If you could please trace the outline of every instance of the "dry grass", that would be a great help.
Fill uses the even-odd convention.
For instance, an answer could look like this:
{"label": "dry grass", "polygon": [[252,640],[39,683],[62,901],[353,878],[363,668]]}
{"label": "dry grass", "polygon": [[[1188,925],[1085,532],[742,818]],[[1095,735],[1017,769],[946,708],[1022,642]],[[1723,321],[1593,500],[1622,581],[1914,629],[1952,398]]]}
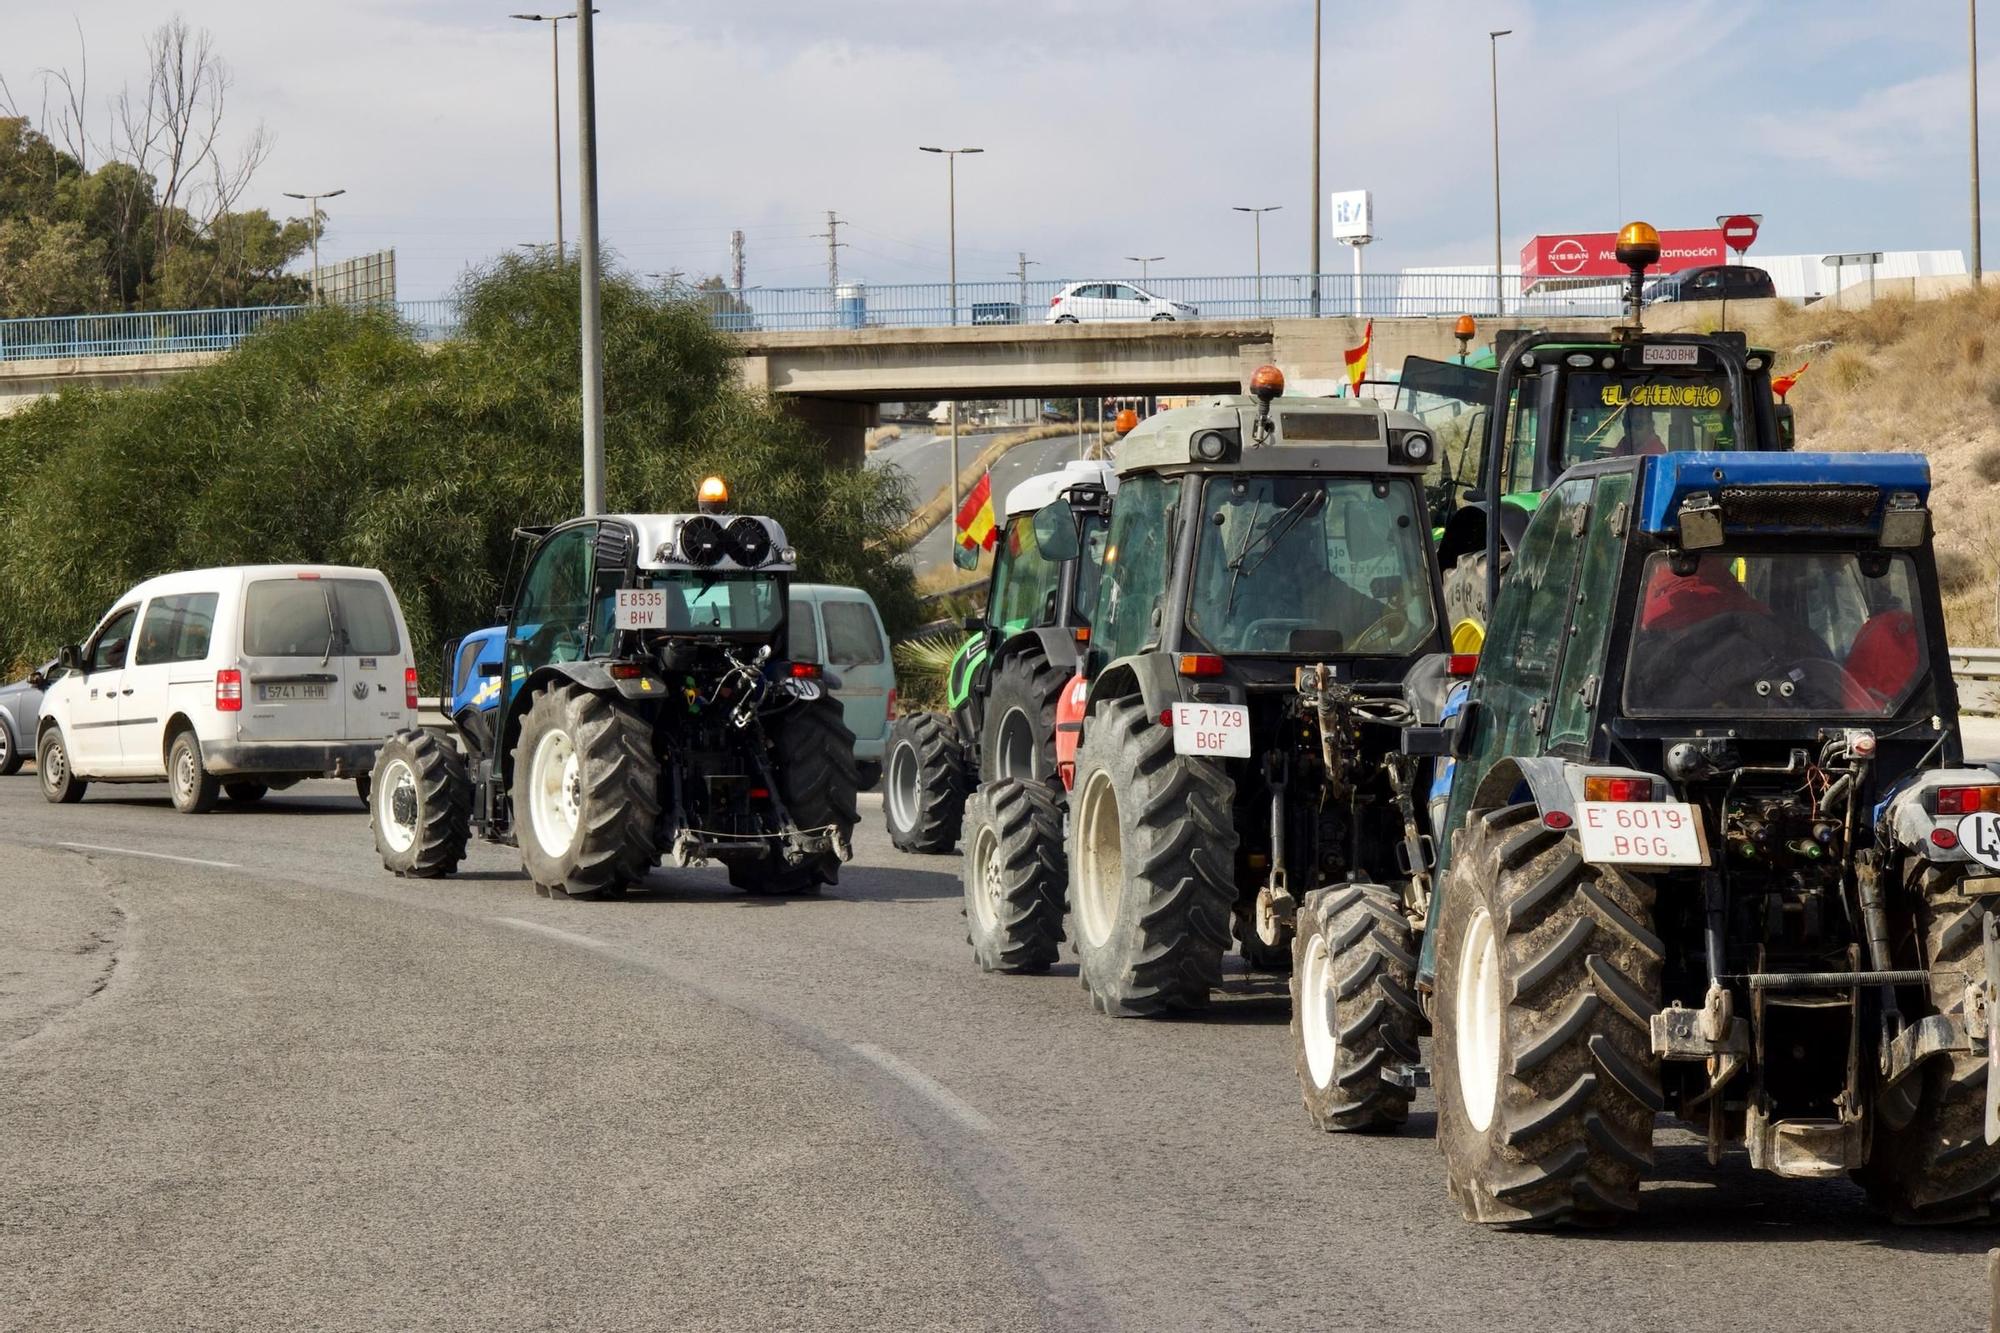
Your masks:
{"label": "dry grass", "polygon": [[1995,584],[2000,575],[2000,527],[1993,520],[2000,503],[2000,380],[1987,360],[1989,332],[2000,318],[2000,287],[1926,301],[1894,299],[1855,309],[1781,306],[1773,318],[1749,331],[1752,341],[1774,348],[1781,373],[1811,360],[1812,364],[1788,398],[1797,411],[1799,448],[1826,451],[1903,450],[1924,453],[1932,465],[1939,568],[1951,641],[1965,645],[2000,642],[1994,619]]}
{"label": "dry grass", "polygon": [[901,439],[902,427],[897,423],[868,429],[865,436],[865,452],[872,452],[880,446]]}

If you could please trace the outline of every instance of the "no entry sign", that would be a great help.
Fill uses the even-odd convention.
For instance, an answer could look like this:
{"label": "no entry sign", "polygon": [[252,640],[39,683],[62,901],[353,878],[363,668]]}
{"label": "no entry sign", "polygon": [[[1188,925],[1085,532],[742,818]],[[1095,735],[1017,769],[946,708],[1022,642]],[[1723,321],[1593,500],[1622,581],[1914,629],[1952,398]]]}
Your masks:
{"label": "no entry sign", "polygon": [[1758,236],[1762,215],[1724,215],[1717,220],[1726,244],[1739,255],[1746,253]]}

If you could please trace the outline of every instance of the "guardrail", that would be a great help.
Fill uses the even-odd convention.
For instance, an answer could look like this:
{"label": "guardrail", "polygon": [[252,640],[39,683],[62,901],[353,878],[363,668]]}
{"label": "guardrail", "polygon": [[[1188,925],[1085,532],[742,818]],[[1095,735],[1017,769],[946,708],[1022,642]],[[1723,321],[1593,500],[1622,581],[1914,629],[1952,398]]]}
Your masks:
{"label": "guardrail", "polygon": [[1986,715],[2000,714],[2000,648],[1955,648],[1949,650],[1953,676],[1957,687],[1961,711]]}
{"label": "guardrail", "polygon": [[[1389,273],[1367,275],[1321,274],[1315,300],[1311,275],[1273,274],[1148,279],[1145,283],[1091,277],[985,282],[938,283],[730,289],[669,288],[669,293],[705,309],[714,328],[737,333],[1035,324],[1049,322],[1054,299],[1080,281],[1112,294],[1072,297],[1063,310],[1086,322],[1121,320],[1229,321],[1329,317],[1400,318],[1611,316],[1620,312],[1616,290],[1608,286],[1555,293],[1523,293],[1518,277],[1508,275],[1497,287],[1492,276],[1473,273]],[[128,356],[229,350],[264,326],[303,314],[308,306],[267,306],[226,309],[113,313],[0,320],[0,361]],[[440,299],[395,302],[395,312],[426,342],[451,337],[461,326],[457,301]]]}

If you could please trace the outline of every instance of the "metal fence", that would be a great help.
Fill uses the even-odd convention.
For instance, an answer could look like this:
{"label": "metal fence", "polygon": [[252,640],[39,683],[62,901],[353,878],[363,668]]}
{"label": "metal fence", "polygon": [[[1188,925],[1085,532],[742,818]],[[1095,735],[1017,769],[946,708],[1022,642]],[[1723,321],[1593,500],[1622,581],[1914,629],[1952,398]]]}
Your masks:
{"label": "metal fence", "polygon": [[[1276,274],[1154,279],[1141,283],[1120,279],[961,282],[954,295],[946,283],[695,291],[683,288],[675,294],[705,307],[715,328],[737,333],[1036,324],[1072,317],[1082,321],[1231,321],[1325,317],[1380,318],[1610,316],[1620,313],[1616,289],[1608,286],[1562,292],[1523,294],[1518,278],[1473,273],[1392,273],[1371,275],[1321,274],[1316,300],[1310,275]],[[0,361],[225,351],[274,320],[295,317],[309,307],[277,307],[70,316],[0,320]],[[433,342],[456,334],[461,318],[455,300],[396,301],[395,310],[420,338]]]}

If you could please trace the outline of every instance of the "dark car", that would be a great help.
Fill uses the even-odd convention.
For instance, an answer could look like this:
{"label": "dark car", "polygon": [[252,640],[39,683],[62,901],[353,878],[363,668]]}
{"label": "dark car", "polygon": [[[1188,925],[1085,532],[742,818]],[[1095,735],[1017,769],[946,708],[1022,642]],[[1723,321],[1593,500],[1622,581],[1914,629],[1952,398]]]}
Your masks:
{"label": "dark car", "polygon": [[13,775],[33,752],[36,728],[46,685],[62,674],[59,665],[51,660],[21,680],[0,686],[0,776]]}
{"label": "dark car", "polygon": [[1710,265],[1682,270],[1659,278],[1644,291],[1643,299],[1647,304],[1671,302],[1773,298],[1777,295],[1772,278],[1765,270],[1748,265]]}

